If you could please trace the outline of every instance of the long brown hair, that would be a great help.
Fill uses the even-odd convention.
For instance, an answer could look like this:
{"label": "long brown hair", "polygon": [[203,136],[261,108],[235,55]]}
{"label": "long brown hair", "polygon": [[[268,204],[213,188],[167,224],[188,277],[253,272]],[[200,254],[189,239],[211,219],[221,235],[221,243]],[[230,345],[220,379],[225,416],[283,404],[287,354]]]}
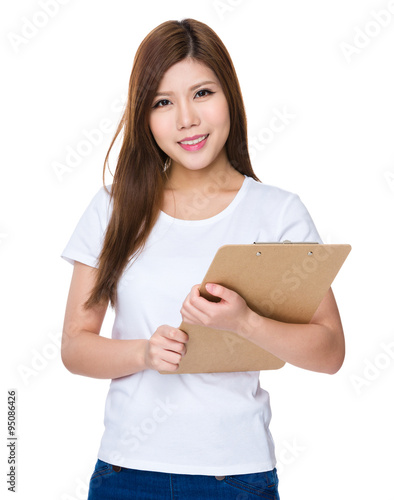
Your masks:
{"label": "long brown hair", "polygon": [[252,169],[247,147],[247,133],[246,116],[241,92],[237,76],[230,56],[223,43],[214,31],[204,23],[191,19],[185,19],[181,21],[167,21],[152,30],[143,40],[136,53],[129,83],[128,98],[125,110],[104,161],[104,178],[110,152],[117,137],[123,129],[123,140],[110,192],[110,196],[113,203],[112,214],[106,232],[102,250],[99,256],[97,278],[89,298],[85,304],[86,308],[109,300],[113,307],[117,303],[117,283],[130,259],[137,256],[141,252],[159,214],[163,197],[166,175],[164,166],[169,158],[157,145],[149,127],[149,117],[154,97],[164,73],[173,65],[188,57],[203,63],[213,71],[219,80],[228,103],[230,116],[230,132],[225,146],[228,159],[233,167],[243,174],[258,180]]}

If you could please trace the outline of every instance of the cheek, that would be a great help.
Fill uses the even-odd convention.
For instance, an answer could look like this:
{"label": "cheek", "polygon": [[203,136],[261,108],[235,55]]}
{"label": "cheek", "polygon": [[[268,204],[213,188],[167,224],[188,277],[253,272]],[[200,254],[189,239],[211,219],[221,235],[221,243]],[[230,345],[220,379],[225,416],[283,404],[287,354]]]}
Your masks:
{"label": "cheek", "polygon": [[159,143],[168,138],[168,131],[170,130],[169,125],[169,121],[164,114],[161,116],[158,114],[150,119],[149,124],[150,129],[157,143]]}
{"label": "cheek", "polygon": [[159,120],[158,120],[155,118],[150,118],[149,123],[149,127],[156,141],[159,141],[160,139],[160,132],[161,128]]}
{"label": "cheek", "polygon": [[223,131],[228,131],[230,127],[230,119],[229,110],[226,102],[214,108],[207,111],[206,119],[214,126],[223,128]]}

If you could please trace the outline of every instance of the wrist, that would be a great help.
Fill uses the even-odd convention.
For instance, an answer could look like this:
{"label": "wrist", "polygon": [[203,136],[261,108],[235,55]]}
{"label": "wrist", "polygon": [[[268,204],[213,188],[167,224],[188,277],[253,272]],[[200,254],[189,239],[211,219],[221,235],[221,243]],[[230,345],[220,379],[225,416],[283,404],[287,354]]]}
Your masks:
{"label": "wrist", "polygon": [[133,341],[136,343],[133,347],[133,353],[136,364],[136,372],[142,371],[148,369],[147,363],[146,360],[146,355],[147,345],[149,341],[145,339],[140,339]]}
{"label": "wrist", "polygon": [[236,333],[242,337],[248,340],[252,340],[257,332],[261,332],[263,328],[263,324],[264,318],[253,311],[249,307],[244,317],[240,324],[237,332]]}

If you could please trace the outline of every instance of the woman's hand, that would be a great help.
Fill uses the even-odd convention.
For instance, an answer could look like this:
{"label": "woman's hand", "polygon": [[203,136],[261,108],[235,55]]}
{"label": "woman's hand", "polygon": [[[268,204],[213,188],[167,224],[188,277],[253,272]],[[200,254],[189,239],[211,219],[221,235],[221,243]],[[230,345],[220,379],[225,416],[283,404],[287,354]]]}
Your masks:
{"label": "woman's hand", "polygon": [[334,295],[330,288],[308,324],[299,324],[287,323],[271,319],[260,315],[251,310],[240,295],[220,285],[207,284],[206,288],[209,293],[222,299],[217,303],[211,302],[202,297],[199,292],[199,285],[194,286],[184,302],[181,310],[182,318],[185,323],[200,325],[216,329],[232,331],[283,360],[296,366],[313,371],[333,374],[337,372],[342,365],[345,354],[345,344],[342,326]]}
{"label": "woman's hand", "polygon": [[236,333],[240,333],[251,312],[244,299],[237,293],[221,285],[208,283],[205,287],[210,294],[221,298],[220,302],[211,302],[202,297],[199,292],[199,285],[194,286],[182,305],[181,312],[183,321],[190,324],[197,324],[216,329],[231,331]]}
{"label": "woman's hand", "polygon": [[151,369],[159,371],[176,371],[179,367],[180,359],[186,354],[186,344],[189,338],[186,333],[176,328],[166,325],[161,325],[154,333],[146,344],[144,354],[144,361],[147,369]]}

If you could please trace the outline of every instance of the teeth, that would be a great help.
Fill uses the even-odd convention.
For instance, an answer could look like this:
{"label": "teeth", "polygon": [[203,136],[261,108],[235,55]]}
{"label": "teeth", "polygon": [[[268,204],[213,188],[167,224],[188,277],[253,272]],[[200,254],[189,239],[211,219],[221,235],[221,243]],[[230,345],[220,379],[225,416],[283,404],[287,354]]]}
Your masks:
{"label": "teeth", "polygon": [[205,140],[208,135],[208,134],[206,135],[201,137],[195,140],[189,141],[182,141],[181,144],[190,145],[194,145],[199,143],[204,140]]}

